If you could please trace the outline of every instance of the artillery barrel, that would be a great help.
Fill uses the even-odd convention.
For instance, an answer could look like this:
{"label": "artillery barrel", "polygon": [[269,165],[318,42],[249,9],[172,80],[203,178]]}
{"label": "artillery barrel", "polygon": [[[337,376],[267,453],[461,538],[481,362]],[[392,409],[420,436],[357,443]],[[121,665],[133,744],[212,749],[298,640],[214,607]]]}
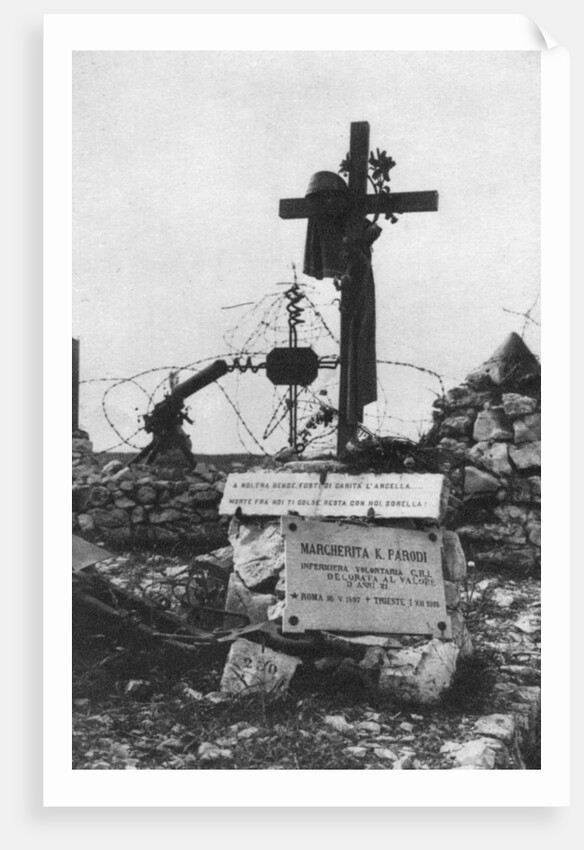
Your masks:
{"label": "artillery barrel", "polygon": [[226,374],[229,370],[228,364],[223,360],[218,360],[202,370],[175,387],[170,396],[173,400],[184,401],[190,396],[212,383]]}

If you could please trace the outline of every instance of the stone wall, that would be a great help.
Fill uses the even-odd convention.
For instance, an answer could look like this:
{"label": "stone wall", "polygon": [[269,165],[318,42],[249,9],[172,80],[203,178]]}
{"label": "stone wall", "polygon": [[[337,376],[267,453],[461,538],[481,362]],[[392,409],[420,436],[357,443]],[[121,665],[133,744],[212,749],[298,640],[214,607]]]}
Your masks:
{"label": "stone wall", "polygon": [[541,426],[540,364],[516,334],[512,334],[485,364],[469,375],[463,384],[447,393],[445,397],[435,402],[434,423],[430,440],[452,458],[450,478],[459,509],[450,518],[450,526],[459,533],[466,555],[480,567],[536,572],[540,567]]}
{"label": "stone wall", "polygon": [[81,431],[73,435],[73,532],[88,540],[119,549],[144,546],[159,548],[187,547],[197,552],[227,544],[226,521],[219,517],[218,507],[224,487],[225,475],[214,467],[199,463],[192,469],[156,466],[128,466],[117,460],[110,461],[102,469],[92,450],[88,436]]}
{"label": "stone wall", "polygon": [[81,430],[77,430],[72,433],[72,467],[73,483],[78,479],[84,479],[99,468],[99,463],[94,453],[92,443],[87,432]]}

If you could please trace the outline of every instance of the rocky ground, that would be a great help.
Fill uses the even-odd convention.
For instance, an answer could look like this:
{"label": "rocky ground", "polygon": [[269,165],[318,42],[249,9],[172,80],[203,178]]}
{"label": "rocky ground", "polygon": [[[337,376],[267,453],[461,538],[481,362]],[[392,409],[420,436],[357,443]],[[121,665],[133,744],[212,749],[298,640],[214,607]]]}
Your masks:
{"label": "rocky ground", "polygon": [[[539,768],[540,584],[533,578],[512,579],[472,574],[460,588],[475,653],[460,663],[452,689],[438,706],[407,708],[364,689],[350,677],[314,675],[309,665],[302,665],[303,674],[294,678],[288,692],[278,697],[264,694],[226,695],[218,690],[229,645],[202,647],[188,659],[171,658],[160,650],[147,651],[114,643],[94,627],[75,637],[73,699],[73,768],[80,769],[533,769]],[[105,561],[98,569],[112,581],[181,614],[195,601],[219,599],[222,591],[220,577],[205,584],[191,566],[177,558],[134,554]]]}

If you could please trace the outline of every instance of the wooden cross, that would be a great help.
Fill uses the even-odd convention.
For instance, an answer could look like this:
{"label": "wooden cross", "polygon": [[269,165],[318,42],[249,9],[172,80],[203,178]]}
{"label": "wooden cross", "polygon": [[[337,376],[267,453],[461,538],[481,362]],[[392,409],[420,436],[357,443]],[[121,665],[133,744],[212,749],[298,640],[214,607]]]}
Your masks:
{"label": "wooden cross", "polygon": [[[438,191],[367,194],[369,147],[369,122],[352,122],[350,134],[350,165],[347,198],[342,197],[337,201],[338,209],[344,216],[344,234],[349,251],[362,231],[364,216],[372,214],[390,215],[413,212],[436,211],[438,207]],[[351,307],[347,292],[341,289],[340,376],[337,453],[340,458],[345,452],[348,441],[356,438],[358,423],[362,417],[362,411],[356,412],[358,407],[355,403],[358,375],[355,363],[356,356]],[[284,219],[312,218],[331,213],[331,200],[312,195],[304,198],[280,200],[279,216]]]}

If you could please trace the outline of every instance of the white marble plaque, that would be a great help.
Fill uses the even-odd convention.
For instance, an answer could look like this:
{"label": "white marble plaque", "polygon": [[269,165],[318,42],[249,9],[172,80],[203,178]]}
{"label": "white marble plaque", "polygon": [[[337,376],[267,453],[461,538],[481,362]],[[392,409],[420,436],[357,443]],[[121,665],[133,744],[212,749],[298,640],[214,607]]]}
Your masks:
{"label": "white marble plaque", "polygon": [[444,476],[439,474],[379,474],[369,473],[357,475],[334,473],[323,474],[308,472],[301,473],[267,471],[228,475],[220,509],[221,514],[234,514],[238,507],[247,515],[279,516],[292,512],[309,517],[340,517],[373,515],[385,518],[422,518],[440,521],[447,498]]}
{"label": "white marble plaque", "polygon": [[286,606],[283,616],[283,632],[303,632],[309,630],[322,630],[392,634],[414,634],[450,637],[450,621],[447,615],[441,561],[442,534],[440,530],[420,531],[305,519],[288,515],[280,520],[285,541],[286,576]]}

